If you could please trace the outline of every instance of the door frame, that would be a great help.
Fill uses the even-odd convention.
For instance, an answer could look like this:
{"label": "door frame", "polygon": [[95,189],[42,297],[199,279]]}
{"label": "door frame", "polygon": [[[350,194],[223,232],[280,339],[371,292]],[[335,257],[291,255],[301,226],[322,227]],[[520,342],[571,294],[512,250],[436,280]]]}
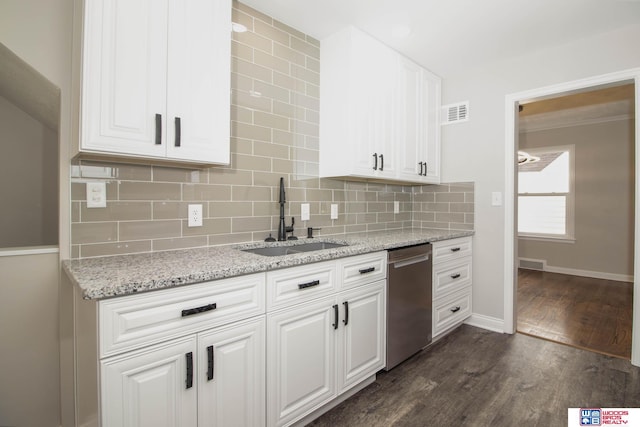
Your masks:
{"label": "door frame", "polygon": [[504,333],[515,333],[517,322],[516,301],[517,267],[517,237],[515,216],[516,210],[515,175],[517,131],[518,133],[517,118],[519,101],[542,99],[573,92],[580,92],[587,88],[596,86],[613,85],[628,81],[635,81],[635,168],[634,257],[634,283],[631,363],[640,367],[640,274],[638,270],[640,266],[640,194],[640,129],[640,68],[626,70],[548,86],[511,94],[505,96],[505,183],[504,252]]}

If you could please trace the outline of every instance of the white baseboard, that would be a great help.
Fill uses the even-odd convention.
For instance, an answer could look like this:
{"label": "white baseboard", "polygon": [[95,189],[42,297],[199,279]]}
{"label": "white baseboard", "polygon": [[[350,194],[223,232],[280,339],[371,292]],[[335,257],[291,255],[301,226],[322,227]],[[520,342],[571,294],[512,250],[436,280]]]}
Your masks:
{"label": "white baseboard", "polygon": [[[633,282],[634,278],[633,275],[629,275],[613,273],[592,271],[588,270],[576,269],[548,265],[546,260],[537,260],[525,258],[519,258],[518,264],[520,265],[522,260],[529,263],[536,262],[540,263],[542,271],[564,274],[576,276],[593,278],[616,281],[627,282]],[[525,266],[520,268],[526,268]]]}
{"label": "white baseboard", "polygon": [[473,326],[499,333],[504,333],[504,320],[502,319],[492,317],[474,313],[463,323]]}

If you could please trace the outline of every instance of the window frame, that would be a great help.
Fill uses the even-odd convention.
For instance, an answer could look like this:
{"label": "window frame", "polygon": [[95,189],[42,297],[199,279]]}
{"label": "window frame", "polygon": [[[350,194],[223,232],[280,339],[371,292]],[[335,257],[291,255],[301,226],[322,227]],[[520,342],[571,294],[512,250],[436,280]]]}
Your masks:
{"label": "window frame", "polygon": [[[566,145],[550,146],[530,148],[521,148],[530,154],[535,156],[546,153],[564,151],[569,153],[569,193],[519,193],[519,183],[518,185],[516,198],[519,210],[519,199],[521,196],[528,197],[566,195],[565,214],[565,235],[542,233],[520,232],[518,228],[519,215],[516,216],[516,230],[518,238],[521,238],[529,240],[552,241],[568,243],[575,243],[575,144]],[[516,168],[519,177],[520,171]]]}

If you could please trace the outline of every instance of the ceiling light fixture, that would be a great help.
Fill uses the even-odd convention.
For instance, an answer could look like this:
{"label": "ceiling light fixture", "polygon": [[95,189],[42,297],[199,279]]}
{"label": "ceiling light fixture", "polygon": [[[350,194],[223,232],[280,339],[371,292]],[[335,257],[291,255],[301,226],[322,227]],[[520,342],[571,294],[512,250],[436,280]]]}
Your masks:
{"label": "ceiling light fixture", "polygon": [[522,165],[524,164],[537,162],[541,159],[539,157],[533,156],[523,151],[518,151],[518,165]]}

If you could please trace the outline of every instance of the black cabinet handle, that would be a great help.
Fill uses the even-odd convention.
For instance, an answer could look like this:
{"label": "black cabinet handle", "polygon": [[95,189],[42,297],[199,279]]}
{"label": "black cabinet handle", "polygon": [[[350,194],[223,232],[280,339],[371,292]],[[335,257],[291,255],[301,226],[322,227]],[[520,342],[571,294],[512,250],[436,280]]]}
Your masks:
{"label": "black cabinet handle", "polygon": [[155,144],[157,145],[161,145],[162,135],[162,115],[160,114],[155,114]]}
{"label": "black cabinet handle", "polygon": [[360,269],[359,272],[360,274],[364,274],[369,273],[375,271],[375,267],[368,267],[370,268]]}
{"label": "black cabinet handle", "polygon": [[380,154],[379,157],[380,157],[381,165],[379,170],[382,171],[383,171],[384,167],[384,158],[383,154]]}
{"label": "black cabinet handle", "polygon": [[348,301],[346,301],[342,303],[345,307],[345,318],[343,321],[344,325],[347,326],[349,321],[349,310]]}
{"label": "black cabinet handle", "polygon": [[301,289],[317,286],[320,284],[320,280],[315,280],[307,283],[299,284],[298,283],[298,288]]}
{"label": "black cabinet handle", "polygon": [[450,248],[451,252],[455,252],[460,251],[461,248],[459,247],[455,247],[457,248],[452,248],[451,249]]}
{"label": "black cabinet handle", "polygon": [[453,313],[458,312],[461,308],[460,306],[456,306],[456,307],[450,309],[451,312]]}
{"label": "black cabinet handle", "polygon": [[373,170],[377,170],[378,166],[378,157],[377,153],[374,153],[373,155],[374,159],[374,163]]}
{"label": "black cabinet handle", "polygon": [[454,274],[450,276],[452,279],[456,279],[460,277],[461,275],[459,273],[455,273],[457,274]]}
{"label": "black cabinet handle", "polygon": [[182,310],[181,314],[183,318],[184,317],[201,313],[209,311],[214,310],[218,307],[216,303],[212,303],[207,305],[195,308],[188,309]]}
{"label": "black cabinet handle", "polygon": [[337,304],[335,304],[334,306],[333,304],[334,314],[334,322],[332,326],[334,326],[333,327],[335,331],[338,327],[339,319],[339,315],[338,308],[339,308]]}
{"label": "black cabinet handle", "polygon": [[428,169],[427,162],[424,162],[424,171],[423,176],[427,176]]}
{"label": "black cabinet handle", "polygon": [[186,360],[186,389],[192,388],[193,384],[193,354],[194,353],[190,352],[185,354]]}
{"label": "black cabinet handle", "polygon": [[424,162],[420,161],[422,162],[419,162],[420,171],[419,174],[421,177],[423,174],[423,166]]}
{"label": "black cabinet handle", "polygon": [[175,117],[175,147],[180,147],[181,145],[181,118],[179,117]]}
{"label": "black cabinet handle", "polygon": [[212,346],[208,346],[207,349],[207,358],[208,362],[207,375],[207,380],[209,381],[213,380],[214,376],[214,347]]}

